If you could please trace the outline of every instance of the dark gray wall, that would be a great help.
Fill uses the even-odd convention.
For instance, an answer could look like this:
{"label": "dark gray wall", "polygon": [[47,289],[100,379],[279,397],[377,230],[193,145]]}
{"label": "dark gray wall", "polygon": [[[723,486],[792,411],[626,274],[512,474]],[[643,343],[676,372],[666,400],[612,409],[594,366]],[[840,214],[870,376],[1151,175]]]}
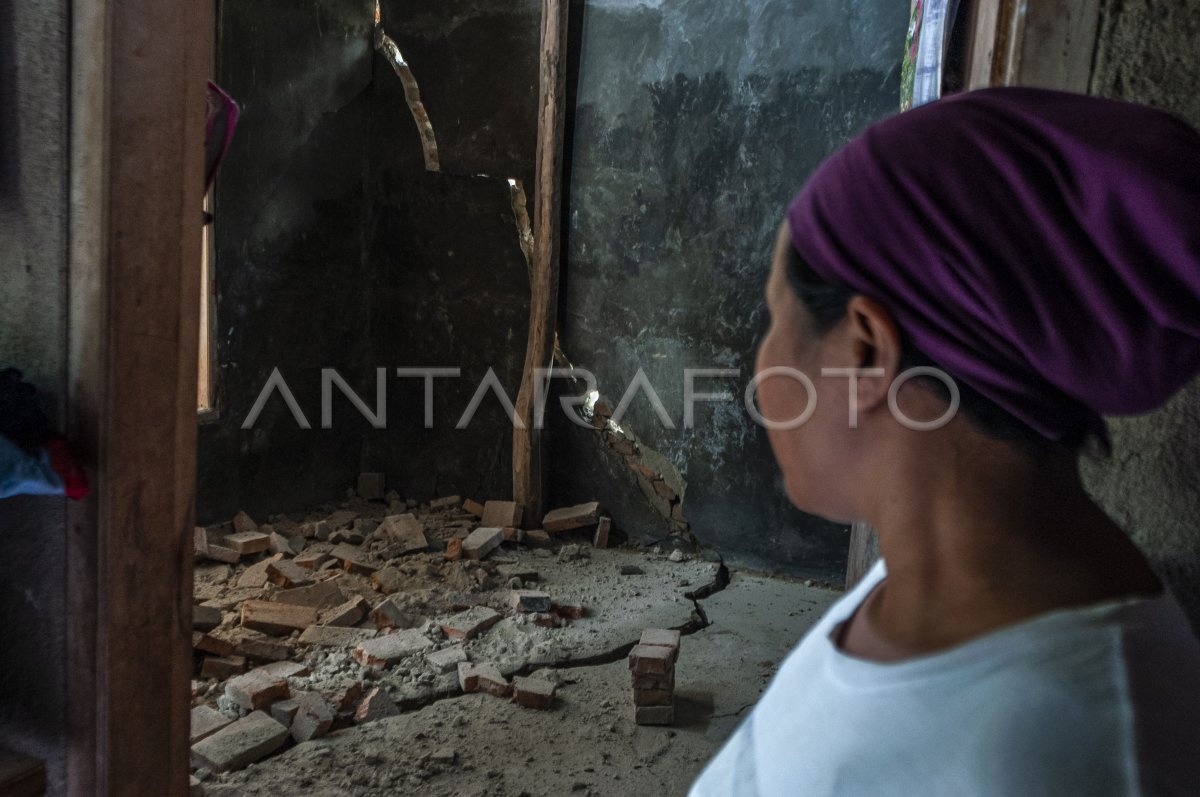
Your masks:
{"label": "dark gray wall", "polygon": [[[597,373],[601,392],[616,403],[640,366],[646,370],[678,428],[662,429],[644,398],[637,399],[622,425],[641,438],[643,456],[682,477],[683,513],[695,537],[735,561],[836,580],[844,573],[848,531],[793,510],[785,496],[763,432],[742,409],[739,398],[752,373],[754,348],[766,322],[762,294],[776,229],[788,201],[820,161],[867,124],[896,110],[907,4],[868,0],[854,2],[763,0],[591,0],[582,4],[581,47],[570,166],[569,248],[560,326],[565,352],[573,363]],[[557,434],[575,441],[555,449],[556,493],[567,498],[604,497],[606,478],[615,478],[614,500],[623,507],[641,501],[625,457],[605,446],[586,448],[587,433],[560,424]],[[741,368],[741,380],[700,382],[700,390],[732,389],[739,402],[699,405],[695,430],[683,431],[683,374],[682,368]],[[655,513],[639,518],[617,515],[636,534],[662,537],[670,526]]]}
{"label": "dark gray wall", "polygon": [[401,81],[378,55],[371,95],[371,227],[369,231],[371,355],[380,366],[461,368],[461,379],[436,379],[434,429],[423,429],[424,389],[421,379],[394,380],[391,387],[393,418],[386,430],[367,433],[366,466],[386,472],[389,484],[411,498],[456,494],[482,499],[510,497],[512,425],[491,393],[466,429],[454,428],[490,367],[515,402],[526,346],[529,305],[528,265],[521,250],[508,179],[531,181],[535,155],[540,3],[535,0],[392,0],[382,4],[382,24],[411,67],[437,140],[442,172],[426,172],[416,131]]}
{"label": "dark gray wall", "polygon": [[[457,493],[493,499],[511,494],[511,425],[491,396],[466,430],[453,428],[489,366],[515,399],[526,344],[529,285],[507,178],[531,179],[535,155],[539,4],[534,0],[502,2],[384,2],[382,24],[412,67],[439,145],[443,172],[429,173],[401,81],[373,46],[373,3],[356,0],[312,0],[301,4],[253,0],[221,5],[218,52],[218,80],[244,107],[234,146],[219,175],[216,213],[220,422],[200,427],[199,521],[217,521],[243,509],[258,517],[320,503],[343,494],[361,470],[384,471],[390,487],[412,498]],[[320,424],[320,368],[333,366],[374,408],[376,368],[387,367],[388,428],[374,430],[335,389],[333,429],[300,430],[279,396],[274,396],[252,431],[239,428],[268,377],[277,365],[315,428]],[[434,429],[424,430],[422,381],[395,378],[396,367],[461,367],[462,379],[436,381]]]}
{"label": "dark gray wall", "polygon": [[[67,180],[69,39],[67,2],[0,4],[0,270],[0,367],[17,366],[44,396],[46,412],[62,427],[65,395],[68,184]],[[62,794],[65,785],[66,695],[65,565],[66,529],[65,498],[17,497],[0,501],[0,528],[5,553],[0,559],[0,746],[46,760],[51,794]]]}
{"label": "dark gray wall", "polygon": [[[1195,626],[1200,632],[1200,527],[1195,520],[1200,516],[1200,436],[1200,381],[1193,381],[1162,409],[1143,417],[1110,420],[1114,445],[1112,458],[1085,463],[1087,485],[1109,512],[1125,526],[1187,608]],[[1091,89],[1092,93],[1143,103],[1174,112],[1195,126],[1200,126],[1200,46],[1200,5],[1193,2],[1152,3],[1145,0],[1109,0],[1103,4]]]}
{"label": "dark gray wall", "polygon": [[[252,0],[219,4],[217,80],[241,105],[242,113],[233,144],[216,181],[216,261],[219,422],[200,427],[197,508],[200,523],[223,519],[243,509],[258,517],[327,500],[353,483],[362,453],[362,434],[369,424],[338,395],[331,430],[320,429],[320,368],[334,367],[373,405],[375,374],[369,360],[367,267],[364,244],[368,93],[375,55],[371,45],[374,4],[368,0]],[[239,428],[274,367],[279,368],[314,429],[300,430],[278,395],[274,396],[251,431]]]}

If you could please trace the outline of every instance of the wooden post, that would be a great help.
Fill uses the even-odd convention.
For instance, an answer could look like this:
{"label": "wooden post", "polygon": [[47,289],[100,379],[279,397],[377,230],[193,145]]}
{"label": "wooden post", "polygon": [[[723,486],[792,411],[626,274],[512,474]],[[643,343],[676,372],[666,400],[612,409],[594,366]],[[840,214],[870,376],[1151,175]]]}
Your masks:
{"label": "wooden post", "polygon": [[967,89],[1007,85],[1020,85],[1083,92],[1088,89],[1100,15],[1100,0],[1063,0],[1059,2],[1044,0],[982,0],[972,8],[972,20],[967,62]]}
{"label": "wooden post", "polygon": [[539,81],[539,107],[534,204],[534,243],[531,279],[530,321],[525,362],[517,400],[513,439],[513,501],[523,506],[524,527],[536,529],[543,515],[543,490],[542,433],[534,425],[534,401],[537,390],[535,369],[549,368],[552,362],[558,297],[565,111],[565,89],[568,0],[543,0]]}
{"label": "wooden post", "polygon": [[70,729],[67,754],[67,794],[73,797],[182,797],[188,793],[192,534],[195,472],[205,82],[211,72],[212,3],[163,4],[144,0],[99,0],[72,6],[69,317],[68,322],[68,429],[91,480],[92,494],[68,510],[68,680]]}

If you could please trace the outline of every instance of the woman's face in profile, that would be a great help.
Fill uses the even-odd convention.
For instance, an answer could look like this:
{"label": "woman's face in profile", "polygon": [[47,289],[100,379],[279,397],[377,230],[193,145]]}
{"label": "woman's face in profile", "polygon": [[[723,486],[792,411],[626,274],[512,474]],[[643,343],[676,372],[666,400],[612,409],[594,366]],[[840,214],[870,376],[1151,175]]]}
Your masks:
{"label": "woman's face in profile", "polygon": [[847,354],[838,352],[838,343],[842,338],[839,325],[824,336],[818,335],[811,316],[787,281],[786,271],[791,244],[790,229],[785,221],[780,230],[765,295],[771,323],[758,348],[755,372],[759,377],[757,405],[768,426],[768,437],[783,478],[787,496],[795,506],[807,512],[838,520],[846,516],[849,496],[843,494],[853,480],[845,477],[854,470],[850,457],[854,443],[849,437],[847,379],[822,378],[822,368],[848,365]]}

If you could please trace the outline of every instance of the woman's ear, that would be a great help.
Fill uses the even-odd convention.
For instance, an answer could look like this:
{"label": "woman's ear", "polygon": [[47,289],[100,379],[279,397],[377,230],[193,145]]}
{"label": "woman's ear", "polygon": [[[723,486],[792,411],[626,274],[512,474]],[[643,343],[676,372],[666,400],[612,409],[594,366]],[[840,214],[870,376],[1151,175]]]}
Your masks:
{"label": "woman's ear", "polygon": [[862,295],[855,295],[847,304],[848,331],[856,369],[871,369],[859,377],[857,395],[860,410],[886,402],[889,388],[898,371],[901,353],[901,335],[889,312],[878,301]]}

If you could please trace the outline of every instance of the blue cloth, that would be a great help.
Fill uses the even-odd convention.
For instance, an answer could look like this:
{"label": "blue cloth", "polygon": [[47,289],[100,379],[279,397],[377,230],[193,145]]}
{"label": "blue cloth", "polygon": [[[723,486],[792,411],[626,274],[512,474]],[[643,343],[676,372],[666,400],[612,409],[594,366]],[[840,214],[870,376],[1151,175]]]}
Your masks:
{"label": "blue cloth", "polygon": [[62,480],[51,466],[49,456],[45,449],[38,449],[37,455],[31,455],[4,437],[0,435],[0,499],[22,494],[31,495],[64,495],[64,485]]}

